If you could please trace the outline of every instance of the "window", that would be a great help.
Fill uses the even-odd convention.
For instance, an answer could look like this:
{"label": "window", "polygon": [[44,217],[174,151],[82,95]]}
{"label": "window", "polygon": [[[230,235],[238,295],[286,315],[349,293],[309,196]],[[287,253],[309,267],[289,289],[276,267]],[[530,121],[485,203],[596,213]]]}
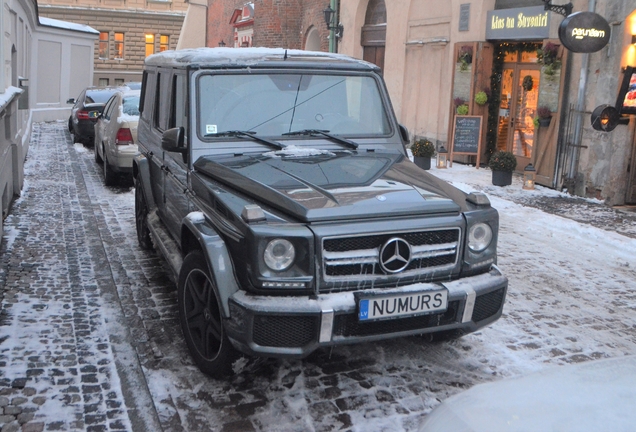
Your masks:
{"label": "window", "polygon": [[160,38],[160,53],[169,49],[169,36],[167,35],[161,35]]}
{"label": "window", "polygon": [[124,33],[120,33],[116,32],[115,35],[115,58],[118,59],[123,59],[124,57]]}
{"label": "window", "polygon": [[155,39],[154,35],[150,34],[146,34],[145,37],[145,53],[146,57],[153,54],[155,49],[154,44]]}
{"label": "window", "polygon": [[100,59],[108,59],[109,57],[109,32],[100,32],[99,37],[99,54],[98,54]]}
{"label": "window", "polygon": [[101,86],[108,86],[109,84],[109,79],[107,78],[99,78],[98,85]]}
{"label": "window", "polygon": [[120,78],[115,78],[114,81],[114,85],[119,86],[124,85],[124,79]]}

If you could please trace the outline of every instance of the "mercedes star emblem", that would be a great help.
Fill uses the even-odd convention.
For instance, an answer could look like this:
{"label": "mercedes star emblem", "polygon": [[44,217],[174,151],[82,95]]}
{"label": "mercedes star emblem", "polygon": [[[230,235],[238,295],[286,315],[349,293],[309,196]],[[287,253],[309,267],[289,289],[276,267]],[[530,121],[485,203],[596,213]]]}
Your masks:
{"label": "mercedes star emblem", "polygon": [[391,238],[385,243],[380,252],[380,265],[384,272],[392,274],[400,272],[407,268],[411,260],[411,247],[409,243],[403,239],[399,238]]}

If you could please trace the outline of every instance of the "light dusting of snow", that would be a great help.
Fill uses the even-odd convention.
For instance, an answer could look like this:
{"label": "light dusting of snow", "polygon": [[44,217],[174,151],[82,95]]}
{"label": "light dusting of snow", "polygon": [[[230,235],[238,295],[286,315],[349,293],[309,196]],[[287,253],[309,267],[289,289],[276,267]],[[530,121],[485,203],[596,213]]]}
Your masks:
{"label": "light dusting of snow", "polygon": [[275,158],[286,157],[298,157],[298,158],[314,156],[318,155],[322,155],[335,156],[335,154],[327,150],[316,149],[312,148],[305,147],[301,147],[290,145],[281,150],[264,153],[263,156]]}

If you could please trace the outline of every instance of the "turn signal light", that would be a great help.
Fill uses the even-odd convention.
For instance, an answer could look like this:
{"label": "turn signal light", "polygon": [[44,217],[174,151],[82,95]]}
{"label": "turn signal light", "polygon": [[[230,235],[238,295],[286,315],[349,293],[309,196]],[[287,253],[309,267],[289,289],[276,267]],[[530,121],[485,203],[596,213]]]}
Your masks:
{"label": "turn signal light", "polygon": [[131,131],[129,128],[120,128],[117,132],[116,139],[115,143],[117,144],[115,145],[129,145],[134,144],[134,142]]}

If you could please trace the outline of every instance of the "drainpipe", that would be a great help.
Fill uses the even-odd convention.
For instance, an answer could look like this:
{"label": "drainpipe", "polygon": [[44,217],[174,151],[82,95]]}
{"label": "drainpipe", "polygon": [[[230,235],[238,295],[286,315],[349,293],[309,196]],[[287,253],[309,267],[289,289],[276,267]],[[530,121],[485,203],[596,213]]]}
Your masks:
{"label": "drainpipe", "polygon": [[[572,155],[570,159],[570,165],[568,169],[568,178],[573,180],[576,189],[576,177],[578,170],[578,165],[580,154],[580,145],[582,140],[583,124],[583,115],[585,108],[585,96],[588,79],[589,57],[589,53],[583,54],[580,75],[577,102],[575,108],[576,112],[574,132],[574,138],[571,151]],[[596,0],[588,0],[588,11],[595,12]],[[568,191],[571,193],[575,193],[575,191]]]}

